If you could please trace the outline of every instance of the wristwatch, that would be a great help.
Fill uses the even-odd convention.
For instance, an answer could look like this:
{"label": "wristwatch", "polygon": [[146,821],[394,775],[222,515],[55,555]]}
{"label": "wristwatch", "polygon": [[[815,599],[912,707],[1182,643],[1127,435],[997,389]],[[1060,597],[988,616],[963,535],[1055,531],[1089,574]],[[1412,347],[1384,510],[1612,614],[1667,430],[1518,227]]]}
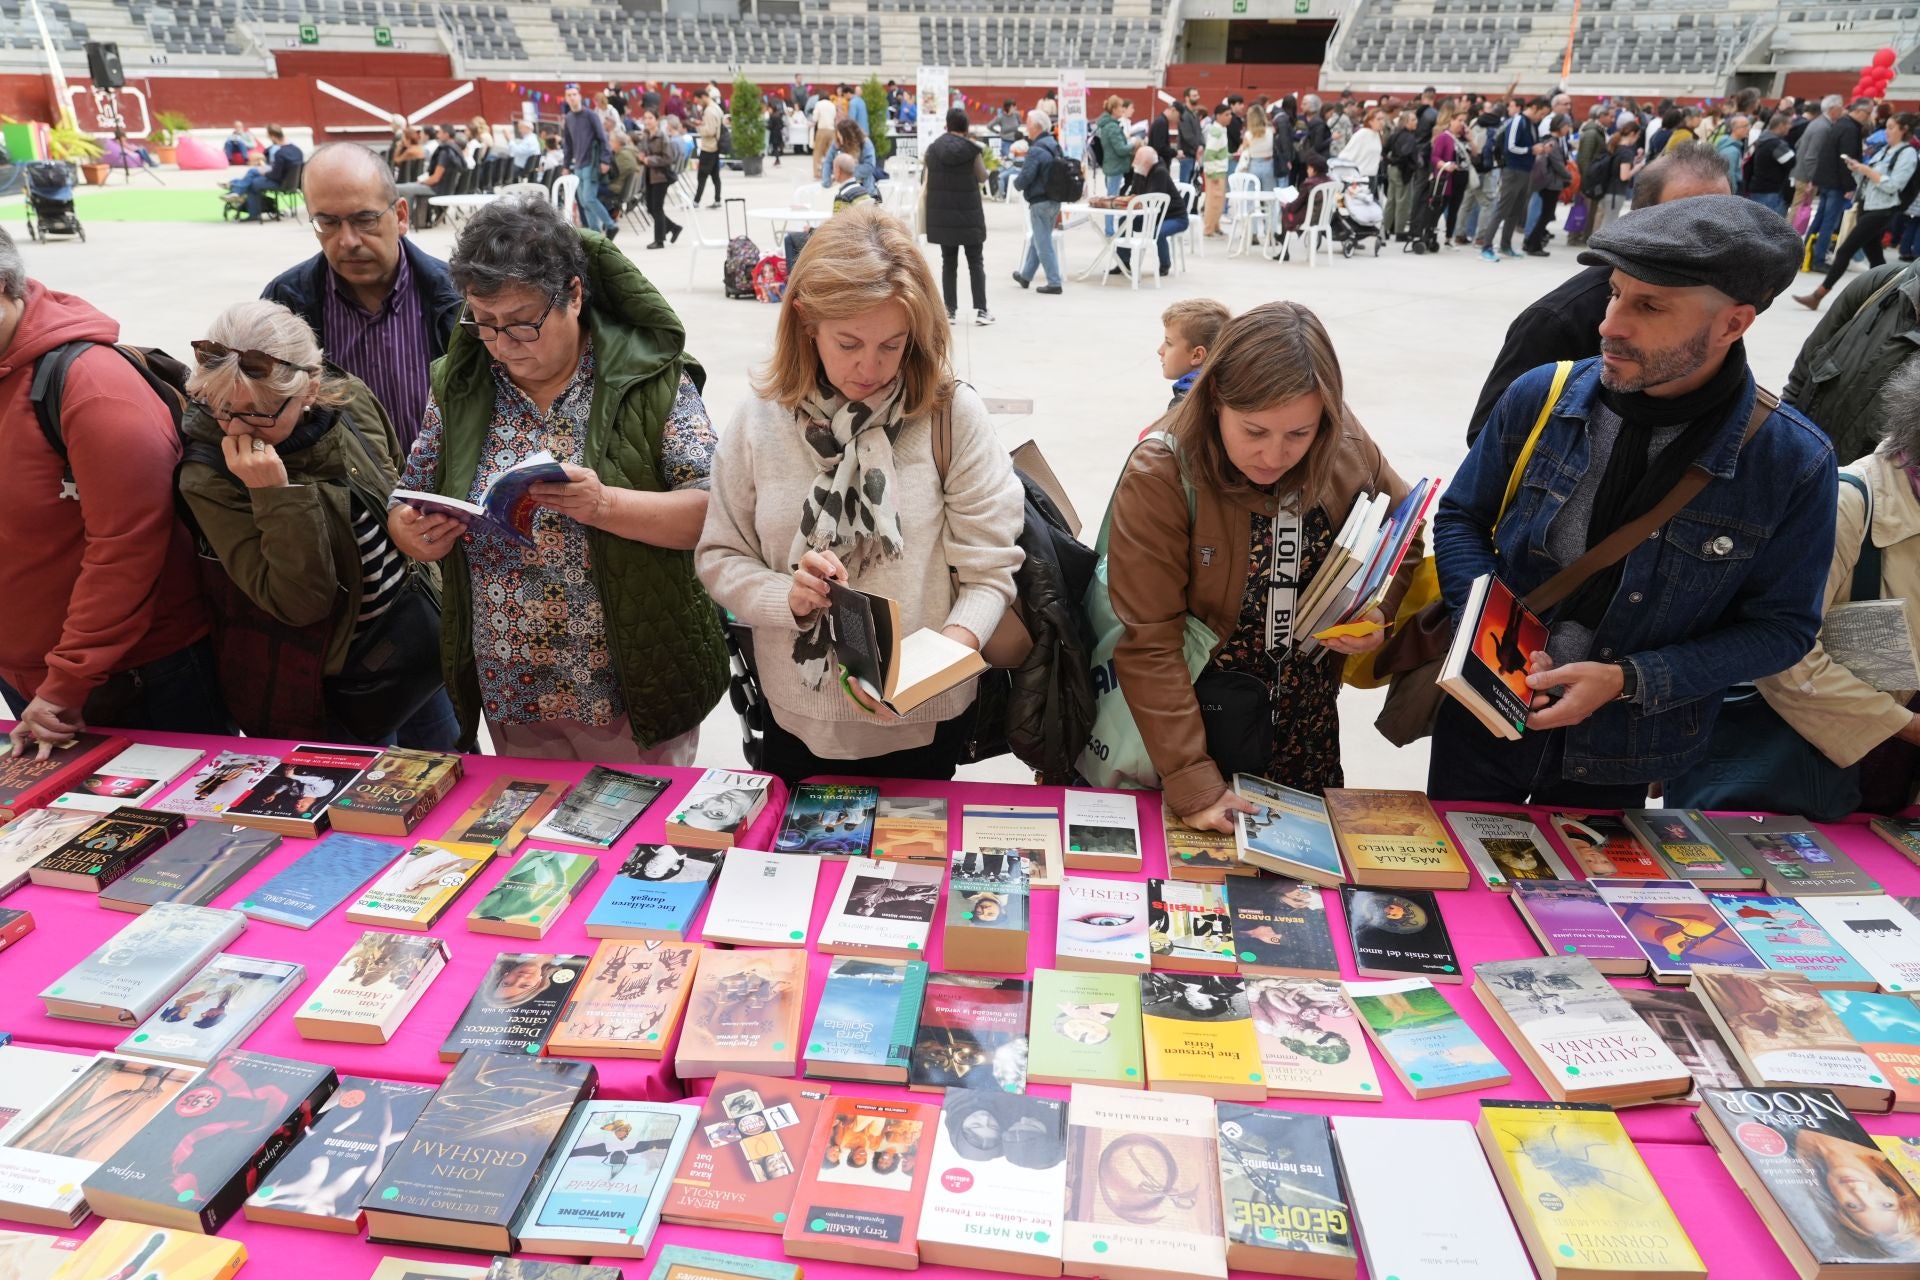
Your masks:
{"label": "wristwatch", "polygon": [[1615,700],[1622,701],[1633,701],[1638,693],[1638,678],[1637,669],[1630,660],[1620,659],[1613,664],[1621,670],[1623,679],[1622,691]]}

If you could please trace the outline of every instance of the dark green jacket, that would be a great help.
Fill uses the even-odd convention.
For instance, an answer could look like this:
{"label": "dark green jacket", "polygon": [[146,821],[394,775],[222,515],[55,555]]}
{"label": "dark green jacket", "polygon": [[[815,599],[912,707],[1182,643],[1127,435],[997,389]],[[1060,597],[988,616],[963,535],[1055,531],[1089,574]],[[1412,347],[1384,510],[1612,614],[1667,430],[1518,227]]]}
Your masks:
{"label": "dark green jacket", "polygon": [[1843,466],[1873,451],[1885,430],[1885,407],[1880,394],[1888,378],[1910,359],[1920,356],[1920,266],[1892,262],[1855,278],[1833,302],[1800,349],[1782,397],[1826,432],[1833,444],[1837,462]]}
{"label": "dark green jacket", "polygon": [[[644,749],[697,727],[727,688],[728,667],[715,607],[696,578],[691,550],[665,550],[589,528],[592,578],[604,610],[608,644],[635,739]],[[595,352],[596,381],[587,427],[584,462],[607,486],[647,492],[666,491],[659,464],[662,439],[683,370],[701,385],[705,373],[685,351],[685,327],[669,305],[635,265],[597,233],[581,232],[589,263],[587,326]],[[433,365],[431,381],[444,432],[435,492],[465,500],[470,492],[494,415],[494,384],[487,352],[479,340],[457,329],[445,356]],[[473,646],[471,579],[463,546],[457,546],[444,563],[442,649],[448,687],[465,736],[474,733],[482,707]]]}
{"label": "dark green jacket", "polygon": [[[1131,167],[1132,147],[1129,143],[1125,125],[1111,113],[1103,112],[1094,123],[1093,131],[1099,137],[1101,145],[1101,170],[1104,176],[1124,175]],[[1102,191],[1094,194],[1106,194]]]}

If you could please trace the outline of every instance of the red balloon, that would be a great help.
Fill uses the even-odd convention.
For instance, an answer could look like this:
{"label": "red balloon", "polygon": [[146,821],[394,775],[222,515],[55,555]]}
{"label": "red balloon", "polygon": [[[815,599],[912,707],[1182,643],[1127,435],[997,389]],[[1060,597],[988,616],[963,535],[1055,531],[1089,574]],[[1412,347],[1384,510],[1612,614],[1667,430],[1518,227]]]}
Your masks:
{"label": "red balloon", "polygon": [[1896,51],[1890,47],[1883,47],[1876,52],[1873,57],[1873,66],[1892,68],[1897,59]]}

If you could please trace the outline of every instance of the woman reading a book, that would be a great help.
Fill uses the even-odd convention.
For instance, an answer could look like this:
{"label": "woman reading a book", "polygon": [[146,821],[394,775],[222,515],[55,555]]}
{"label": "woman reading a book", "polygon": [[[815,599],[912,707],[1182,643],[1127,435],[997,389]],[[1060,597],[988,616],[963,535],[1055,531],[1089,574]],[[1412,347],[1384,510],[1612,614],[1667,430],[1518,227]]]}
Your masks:
{"label": "woman reading a book", "polygon": [[[977,394],[954,381],[947,362],[949,334],[940,288],[902,223],[875,207],[844,210],[816,232],[787,282],[772,359],[756,380],[757,393],[722,436],[714,466],[713,497],[697,553],[700,576],[714,599],[752,629],[757,670],[770,710],[760,767],[789,781],[821,773],[951,779],[971,728],[974,682],[959,683],[899,716],[864,682],[850,679],[836,660],[828,620],[829,584],[852,587],[893,601],[905,636],[926,627],[973,651],[982,648],[1013,599],[1024,493]],[[944,478],[934,456],[935,422],[950,421],[951,447]]]}
{"label": "woman reading a book", "polygon": [[[1190,827],[1230,833],[1235,811],[1257,812],[1229,786],[1233,772],[1250,772],[1314,794],[1342,783],[1337,706],[1343,655],[1370,651],[1384,642],[1385,630],[1328,639],[1304,653],[1295,615],[1335,549],[1335,536],[1357,503],[1381,492],[1397,503],[1408,490],[1344,403],[1341,370],[1326,330],[1307,308],[1284,302],[1259,306],[1227,323],[1191,391],[1131,454],[1112,501],[1108,568],[1111,605],[1128,630],[1114,653],[1118,677],[1171,809]],[[1421,556],[1417,538],[1379,605],[1359,619],[1384,628]],[[1209,662],[1195,680],[1183,649],[1190,614],[1215,636]]]}

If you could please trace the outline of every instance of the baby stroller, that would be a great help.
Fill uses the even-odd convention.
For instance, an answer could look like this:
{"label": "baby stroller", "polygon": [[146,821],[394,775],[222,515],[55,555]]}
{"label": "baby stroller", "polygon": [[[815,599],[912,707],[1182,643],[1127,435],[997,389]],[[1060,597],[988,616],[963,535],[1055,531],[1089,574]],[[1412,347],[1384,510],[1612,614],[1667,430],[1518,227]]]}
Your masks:
{"label": "baby stroller", "polygon": [[1336,158],[1329,162],[1328,173],[1331,180],[1340,184],[1342,189],[1331,220],[1332,238],[1340,245],[1343,257],[1351,258],[1357,248],[1368,239],[1373,240],[1373,254],[1377,257],[1383,243],[1384,209],[1375,191],[1373,176],[1362,174],[1356,165]]}
{"label": "baby stroller", "polygon": [[63,161],[31,161],[26,164],[28,229],[30,239],[44,243],[51,235],[73,235],[83,243],[87,237],[74,209],[71,168]]}

